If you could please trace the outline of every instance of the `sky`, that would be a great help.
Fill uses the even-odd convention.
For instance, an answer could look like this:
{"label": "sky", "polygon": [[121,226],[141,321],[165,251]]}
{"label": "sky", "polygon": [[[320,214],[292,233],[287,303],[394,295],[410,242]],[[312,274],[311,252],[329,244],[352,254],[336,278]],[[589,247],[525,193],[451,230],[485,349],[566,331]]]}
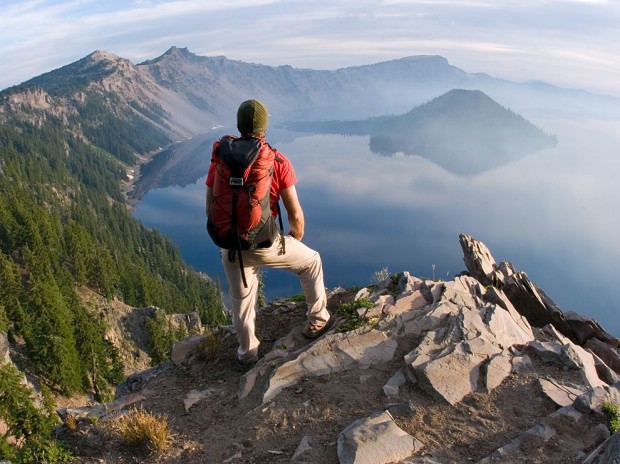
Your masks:
{"label": "sky", "polygon": [[453,65],[469,72],[483,72],[495,77],[516,81],[541,80],[552,84],[620,97],[620,1],[616,0],[176,0],[0,0],[2,11],[0,18],[0,90],[78,60],[97,50],[107,51],[137,63],[158,57],[172,46],[183,47],[200,56],[225,56],[230,59],[275,66],[288,65],[298,68],[331,69],[369,64],[416,55],[442,55]]}

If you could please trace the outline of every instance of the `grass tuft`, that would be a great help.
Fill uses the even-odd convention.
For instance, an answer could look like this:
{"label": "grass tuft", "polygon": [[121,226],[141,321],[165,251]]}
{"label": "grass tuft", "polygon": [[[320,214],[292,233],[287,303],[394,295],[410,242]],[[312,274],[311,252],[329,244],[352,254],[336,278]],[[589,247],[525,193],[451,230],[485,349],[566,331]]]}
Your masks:
{"label": "grass tuft", "polygon": [[620,431],[620,411],[618,407],[614,404],[610,402],[603,403],[602,409],[608,416],[609,421],[608,423],[608,427],[611,433],[615,433]]}
{"label": "grass tuft", "polygon": [[113,424],[113,430],[127,445],[136,446],[147,450],[153,453],[164,453],[168,450],[171,439],[171,433],[166,416],[155,415],[140,408],[134,408],[128,413],[115,420]]}

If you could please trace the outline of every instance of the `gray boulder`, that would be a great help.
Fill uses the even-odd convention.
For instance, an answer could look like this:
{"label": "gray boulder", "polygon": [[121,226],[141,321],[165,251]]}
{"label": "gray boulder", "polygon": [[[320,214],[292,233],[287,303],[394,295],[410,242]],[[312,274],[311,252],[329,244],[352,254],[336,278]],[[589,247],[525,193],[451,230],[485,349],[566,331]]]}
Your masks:
{"label": "gray boulder", "polygon": [[[267,388],[263,396],[263,402],[268,402],[285,388],[295,384],[304,377],[310,376],[314,377],[323,376],[351,369],[364,369],[392,360],[396,349],[398,345],[396,340],[390,337],[388,333],[372,329],[361,328],[347,333],[335,333],[324,336],[292,359],[275,368],[270,377]],[[241,399],[249,393],[247,383],[243,383],[239,395]],[[248,378],[253,373],[247,373]]]}
{"label": "gray boulder", "polygon": [[497,295],[504,302],[502,306],[484,301],[485,288],[471,277],[459,277],[453,282],[445,283],[445,290],[436,304],[407,318],[401,317],[398,333],[419,335],[423,338],[416,348],[404,357],[408,377],[430,394],[454,405],[471,392],[496,388],[512,371],[511,362],[512,354],[507,351],[514,345],[523,345],[535,340],[530,326],[517,312],[504,295]]}
{"label": "gray boulder", "polygon": [[592,452],[582,464],[620,464],[620,432],[616,432]]}
{"label": "gray boulder", "polygon": [[[558,462],[553,453],[564,455],[570,451],[574,454],[576,463],[578,456],[582,454],[582,450],[587,449],[605,439],[603,429],[592,429],[586,415],[569,406],[561,408],[545,418],[538,424],[520,434],[511,441],[478,462],[478,464],[488,464],[501,462],[507,464],[530,462]],[[545,460],[540,460],[543,455]],[[561,446],[556,445],[561,442]]]}
{"label": "gray boulder", "polygon": [[385,411],[366,418],[361,419],[352,423],[339,434],[337,442],[337,451],[340,464],[383,464],[399,462],[422,449],[422,444],[397,426],[389,412]]}

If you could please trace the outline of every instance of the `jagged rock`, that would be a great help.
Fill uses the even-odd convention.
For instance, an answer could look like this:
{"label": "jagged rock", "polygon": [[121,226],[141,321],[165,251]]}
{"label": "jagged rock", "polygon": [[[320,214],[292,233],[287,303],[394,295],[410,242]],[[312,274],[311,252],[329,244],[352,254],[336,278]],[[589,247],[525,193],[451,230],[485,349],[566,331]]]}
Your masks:
{"label": "jagged rock", "polygon": [[545,379],[537,379],[540,385],[544,394],[557,404],[559,407],[571,406],[577,398],[585,392],[585,389],[580,389],[565,385],[562,385],[553,381]]}
{"label": "jagged rock", "polygon": [[611,386],[602,386],[594,388],[580,396],[575,402],[573,406],[582,413],[587,413],[594,412],[602,415],[602,407],[604,403],[609,402],[617,405],[620,404],[620,383],[617,383]]}
{"label": "jagged rock", "polygon": [[269,401],[284,388],[296,383],[305,376],[322,376],[348,369],[357,368],[364,369],[377,364],[386,362],[392,359],[397,346],[396,340],[392,339],[384,332],[362,328],[345,334],[341,333],[326,335],[313,344],[310,348],[302,352],[295,358],[276,368],[269,380],[267,389],[263,396],[263,402]]}
{"label": "jagged rock", "polygon": [[190,408],[195,404],[201,400],[210,396],[217,393],[219,391],[216,389],[206,389],[202,390],[191,390],[186,396],[184,400],[184,405],[186,412],[189,412]]}
{"label": "jagged rock", "polygon": [[[432,308],[427,311],[416,311],[418,312],[408,311],[397,316],[395,320],[396,330],[399,336],[412,336],[417,337],[423,333],[434,329],[441,326],[454,312],[454,306],[448,303],[444,303]],[[384,325],[380,325],[381,328],[388,328]]]}
{"label": "jagged rock", "polygon": [[135,393],[120,398],[105,404],[99,404],[92,406],[88,406],[77,408],[62,408],[56,411],[64,422],[69,414],[78,419],[81,418],[102,419],[109,415],[116,415],[121,411],[125,409],[129,406],[137,402],[145,400],[145,396],[139,393]]}
{"label": "jagged rock", "polygon": [[506,279],[502,289],[518,311],[526,317],[531,325],[538,327],[551,323],[564,335],[574,340],[570,326],[566,322],[560,309],[539,287],[534,284],[524,272],[519,272]]}
{"label": "jagged rock", "polygon": [[[470,277],[456,278],[455,283],[447,283],[439,302],[426,311],[412,317],[403,315],[398,322],[397,333],[423,335],[422,340],[416,348],[405,357],[405,363],[408,367],[407,374],[411,380],[417,383],[430,394],[454,404],[458,403],[466,395],[478,390],[480,370],[488,359],[500,354],[513,345],[527,343],[535,339],[531,329],[508,302],[508,310],[500,306],[482,301],[485,290],[481,285]],[[484,383],[487,387],[494,388],[512,371],[509,365],[510,354],[506,354],[508,361],[500,357],[487,365],[487,376]]]}
{"label": "jagged rock", "polygon": [[613,370],[598,356],[590,349],[586,346],[593,357],[598,377],[605,382],[610,385],[615,383],[620,382],[620,375]]}
{"label": "jagged rock", "polygon": [[484,285],[492,285],[502,290],[506,295],[518,312],[526,317],[532,326],[541,327],[550,323],[554,325],[561,333],[575,341],[571,328],[567,322],[558,306],[537,286],[532,282],[524,272],[515,272],[511,264],[503,263],[498,266],[490,252],[484,244],[465,234],[461,234],[459,238],[464,255],[464,261],[470,274]]}
{"label": "jagged rock", "polygon": [[567,368],[575,369],[579,369],[585,382],[590,388],[607,385],[604,381],[599,378],[596,368],[594,359],[592,355],[581,347],[569,341],[563,344],[555,341],[547,342],[543,342],[536,340],[531,342],[527,345],[526,349],[534,353],[545,362],[559,362]]}
{"label": "jagged rock", "polygon": [[605,364],[617,374],[620,374],[620,354],[617,348],[615,348],[609,344],[600,340],[600,339],[592,337],[585,343],[584,347],[596,354]]}
{"label": "jagged rock", "polygon": [[384,394],[388,397],[394,399],[398,398],[400,389],[400,387],[406,384],[407,380],[406,376],[402,369],[392,376],[384,386],[383,389]]}
{"label": "jagged rock", "polygon": [[199,313],[196,311],[190,313],[174,314],[169,315],[169,319],[172,327],[175,328],[182,328],[186,330],[191,334],[201,334],[203,331],[203,327],[201,322]]}
{"label": "jagged rock", "polygon": [[138,372],[126,378],[124,382],[117,387],[115,393],[115,399],[119,399],[123,397],[142,390],[143,385],[147,383],[156,377],[170,371],[173,367],[172,363],[164,363],[142,372]]}
{"label": "jagged rock", "polygon": [[464,255],[464,261],[467,269],[474,278],[484,285],[492,285],[494,280],[494,275],[496,271],[496,263],[488,248],[481,242],[466,234],[460,234],[459,239]]}
{"label": "jagged rock", "polygon": [[183,340],[173,344],[171,352],[171,360],[174,365],[178,366],[189,360],[195,353],[198,348],[203,343],[206,338],[204,335],[193,335]]}
{"label": "jagged rock", "polygon": [[562,355],[562,344],[555,341],[546,342],[537,340],[534,340],[525,346],[525,351],[535,355],[543,361],[549,363],[558,362]]}
{"label": "jagged rock", "polygon": [[579,345],[584,345],[589,339],[594,338],[607,344],[615,348],[620,348],[620,340],[607,332],[602,328],[598,322],[589,317],[570,311],[563,314],[572,331],[576,340]]}
{"label": "jagged rock", "polygon": [[542,333],[548,336],[552,339],[562,344],[566,344],[570,342],[570,339],[562,334],[551,324],[547,324],[546,326],[542,327]]}
{"label": "jagged rock", "polygon": [[426,355],[414,356],[414,360],[409,363],[414,374],[412,380],[418,383],[425,391],[434,396],[444,400],[453,405],[458,403],[467,395],[477,389],[480,366],[486,358],[480,355],[472,355],[467,344],[459,343],[452,347],[448,348],[445,352],[430,356]]}
{"label": "jagged rock", "polygon": [[562,352],[563,356],[562,358],[565,362],[566,365],[573,365],[578,369],[579,369],[586,384],[591,388],[607,385],[606,383],[599,378],[598,375],[592,354],[588,352],[581,347],[572,343],[564,345]]}
{"label": "jagged rock", "polygon": [[[514,439],[478,462],[478,464],[507,463],[539,462],[539,456],[544,456],[544,462],[554,462],[553,453],[559,448],[565,454],[568,450],[572,450],[576,458],[583,449],[588,449],[603,439],[603,430],[593,434],[588,422],[587,416],[582,414],[574,408],[569,406],[557,410],[535,426],[520,434]],[[557,443],[562,443],[558,448]]]}
{"label": "jagged rock", "polygon": [[515,356],[512,360],[512,371],[515,373],[524,373],[532,368],[532,362],[530,357],[526,355]]}
{"label": "jagged rock", "polygon": [[583,464],[620,464],[620,432],[616,432],[592,452],[583,462]]}
{"label": "jagged rock", "polygon": [[409,272],[405,271],[399,275],[398,287],[400,290],[401,296],[411,293],[420,288],[420,285],[423,281],[417,277],[411,275]]}
{"label": "jagged rock", "polygon": [[371,293],[369,289],[367,288],[361,288],[356,294],[354,298],[356,301],[363,298],[369,298],[371,295]]}
{"label": "jagged rock", "polygon": [[518,312],[506,295],[501,291],[491,286],[484,295],[483,300],[488,303],[494,304],[509,312],[510,316],[517,325],[526,335],[528,337],[532,337],[532,327],[526,318]]}
{"label": "jagged rock", "polygon": [[489,361],[486,366],[484,385],[487,392],[491,391],[500,385],[512,372],[512,355],[505,351],[492,357]]}
{"label": "jagged rock", "polygon": [[428,302],[420,290],[416,290],[408,295],[398,298],[394,304],[398,312],[410,311],[414,311],[423,308],[428,305]]}
{"label": "jagged rock", "polygon": [[337,442],[337,451],[340,464],[384,464],[401,461],[422,449],[422,444],[416,439],[399,428],[388,411],[355,421],[347,427],[339,434]]}
{"label": "jagged rock", "polygon": [[390,308],[394,306],[394,297],[391,295],[380,295],[375,298],[373,302],[376,305],[372,308],[359,308],[357,311],[360,318],[371,318],[380,317],[390,312]]}
{"label": "jagged rock", "polygon": [[534,337],[532,330],[527,321],[520,317],[510,304],[507,309],[497,306],[490,306],[484,307],[484,321],[487,325],[490,331],[495,336],[496,342],[502,348],[506,349],[512,346],[525,344],[531,341]]}
{"label": "jagged rock", "polygon": [[312,445],[309,437],[307,435],[303,437],[302,438],[294,453],[292,457],[292,461],[294,462],[302,456],[303,454],[312,449]]}

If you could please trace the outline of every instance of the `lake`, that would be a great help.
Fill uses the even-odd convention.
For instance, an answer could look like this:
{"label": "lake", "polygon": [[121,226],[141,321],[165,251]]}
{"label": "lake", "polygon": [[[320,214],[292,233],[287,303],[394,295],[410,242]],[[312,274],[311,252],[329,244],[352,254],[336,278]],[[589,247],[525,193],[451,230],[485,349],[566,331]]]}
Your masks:
{"label": "lake", "polygon": [[[619,304],[616,295],[617,279],[620,274],[620,246],[618,242],[620,226],[620,161],[617,148],[620,144],[620,122],[584,121],[547,120],[534,123],[558,137],[558,145],[501,167],[472,176],[458,176],[421,157],[400,154],[384,158],[370,152],[368,137],[328,135],[295,135],[268,137],[269,142],[293,161],[299,181],[297,188],[306,218],[305,243],[319,251],[323,258],[326,287],[363,286],[371,283],[374,273],[385,268],[390,272],[409,271],[412,275],[450,280],[465,269],[458,237],[460,233],[467,233],[486,244],[497,261],[511,261],[517,270],[526,272],[565,312],[572,310],[596,319],[612,334],[620,336]],[[188,264],[220,281],[225,294],[227,290],[218,250],[207,235],[204,215],[205,172],[196,174],[197,181],[186,185],[151,189],[135,208],[134,214],[145,226],[157,228],[178,246]],[[302,292],[297,280],[283,271],[267,270],[265,274],[265,293],[269,300]]]}

